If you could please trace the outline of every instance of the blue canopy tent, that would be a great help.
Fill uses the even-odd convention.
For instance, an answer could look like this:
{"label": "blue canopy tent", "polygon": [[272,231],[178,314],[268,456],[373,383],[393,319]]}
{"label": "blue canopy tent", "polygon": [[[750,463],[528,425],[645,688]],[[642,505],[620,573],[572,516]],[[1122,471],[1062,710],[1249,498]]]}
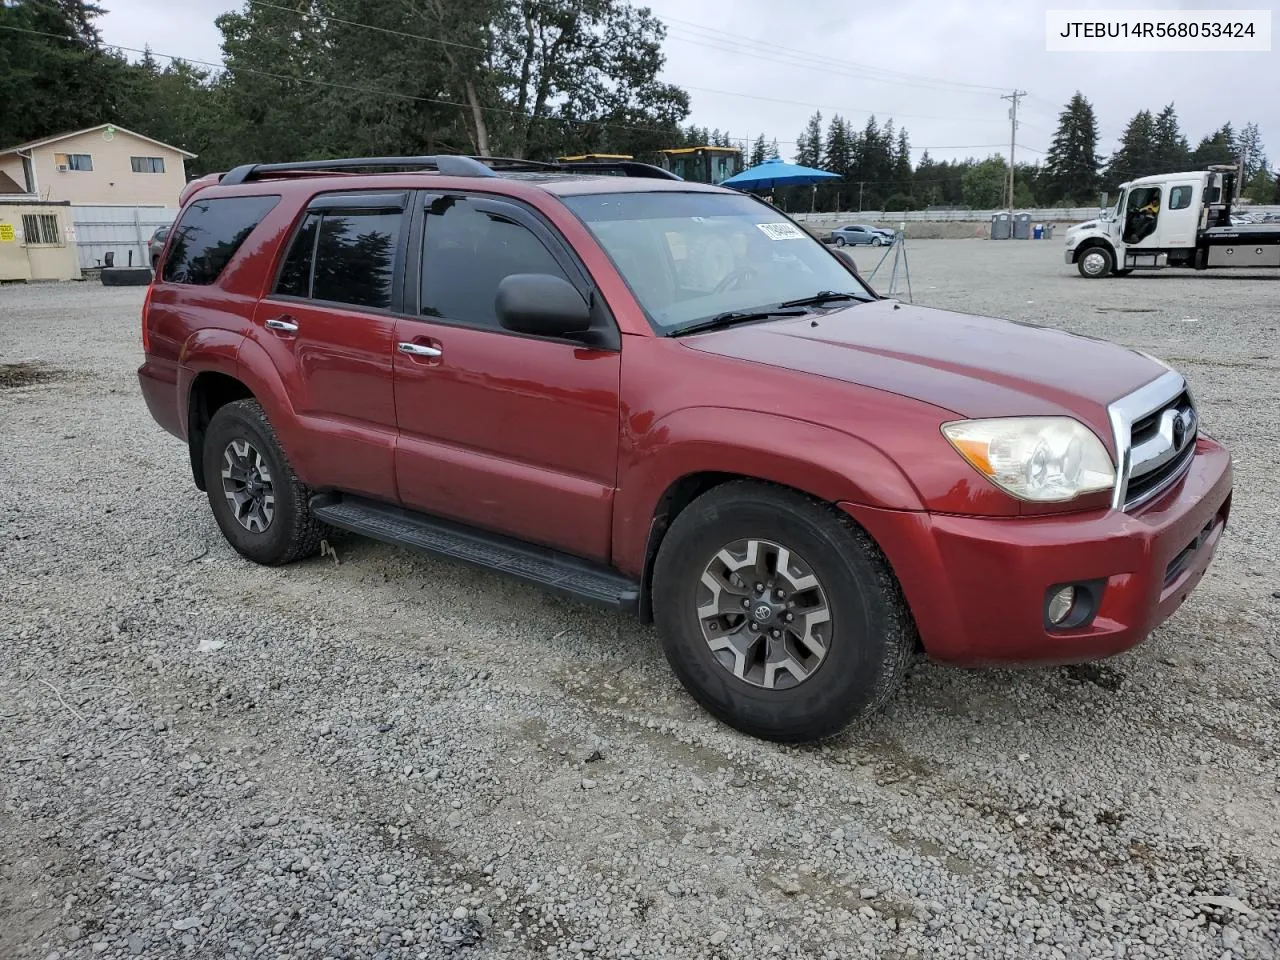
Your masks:
{"label": "blue canopy tent", "polygon": [[756,166],[749,168],[738,174],[723,181],[720,185],[746,191],[767,191],[779,187],[815,184],[824,180],[839,179],[839,175],[827,171],[785,162],[778,158],[771,158]]}

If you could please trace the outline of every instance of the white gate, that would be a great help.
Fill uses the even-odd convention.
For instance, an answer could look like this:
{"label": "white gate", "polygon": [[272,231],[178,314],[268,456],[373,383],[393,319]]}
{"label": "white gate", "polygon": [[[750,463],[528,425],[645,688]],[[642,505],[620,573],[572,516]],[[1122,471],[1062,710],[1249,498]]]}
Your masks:
{"label": "white gate", "polygon": [[178,214],[178,209],[158,206],[133,206],[72,204],[72,216],[81,269],[105,266],[106,253],[113,253],[115,267],[150,266],[148,246],[151,237],[157,228],[171,224]]}

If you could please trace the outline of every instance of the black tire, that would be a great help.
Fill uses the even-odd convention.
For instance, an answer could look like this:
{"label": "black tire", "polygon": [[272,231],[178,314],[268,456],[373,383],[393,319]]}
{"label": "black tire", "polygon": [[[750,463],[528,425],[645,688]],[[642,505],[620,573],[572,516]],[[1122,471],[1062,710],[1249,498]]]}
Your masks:
{"label": "black tire", "polygon": [[1114,256],[1108,247],[1093,245],[1079,252],[1076,260],[1079,274],[1086,279],[1100,279],[1110,276],[1115,266]]}
{"label": "black tire", "polygon": [[[310,492],[294,473],[260,404],[254,400],[240,400],[222,406],[214,414],[205,433],[203,455],[205,483],[212,512],[224,536],[236,551],[248,559],[263,565],[281,565],[316,552],[326,529],[311,516],[308,507]],[[247,442],[266,464],[269,472],[273,514],[263,530],[249,530],[239,521],[224,491],[223,473],[228,447],[234,441]]]}
{"label": "black tire", "polygon": [[837,247],[843,247],[847,245],[846,239],[842,236],[837,236],[834,241]]}
{"label": "black tire", "polygon": [[[915,625],[891,569],[874,541],[838,509],[786,489],[753,481],[735,481],[716,488],[695,500],[677,516],[659,549],[653,577],[654,617],[670,665],[690,694],[715,717],[746,734],[783,743],[813,742],[836,734],[856,719],[880,708],[898,686],[915,651]],[[715,659],[696,613],[700,582],[709,561],[725,545],[753,537],[773,541],[801,557],[822,585],[832,620],[826,656],[806,679],[787,689],[770,689],[743,680]]]}
{"label": "black tire", "polygon": [[883,245],[884,241],[882,237],[876,236],[872,238],[871,243],[872,246],[879,246]]}

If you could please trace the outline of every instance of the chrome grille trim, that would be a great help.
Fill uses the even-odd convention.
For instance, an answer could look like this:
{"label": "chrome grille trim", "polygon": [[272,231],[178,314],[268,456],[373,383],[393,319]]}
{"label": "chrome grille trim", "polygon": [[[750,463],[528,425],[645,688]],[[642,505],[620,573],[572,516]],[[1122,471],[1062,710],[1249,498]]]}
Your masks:
{"label": "chrome grille trim", "polygon": [[[1150,490],[1145,491],[1131,503],[1127,498],[1131,476],[1143,476],[1175,458],[1181,451],[1173,448],[1171,431],[1172,417],[1162,417],[1158,434],[1135,448],[1132,444],[1132,428],[1134,423],[1169,408],[1185,393],[1190,397],[1184,378],[1175,371],[1170,370],[1153,381],[1108,405],[1108,417],[1111,424],[1116,453],[1116,479],[1111,504],[1113,509],[1129,510],[1152,499],[1183,475],[1192,458],[1187,457],[1183,466]],[[1183,449],[1194,441],[1198,423],[1191,405],[1192,416]]]}

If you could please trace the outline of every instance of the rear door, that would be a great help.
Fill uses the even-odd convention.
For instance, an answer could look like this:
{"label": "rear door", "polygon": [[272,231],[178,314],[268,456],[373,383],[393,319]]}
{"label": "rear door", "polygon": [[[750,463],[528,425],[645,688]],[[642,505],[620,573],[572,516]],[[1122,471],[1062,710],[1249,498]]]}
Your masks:
{"label": "rear door", "polygon": [[568,279],[587,299],[593,294],[588,276],[559,236],[533,212],[518,204],[479,196],[429,195],[418,206],[404,295],[405,314],[396,326],[395,397],[400,435],[395,459],[398,488],[404,505],[598,560],[608,560],[619,440],[618,398],[620,353],[568,341],[512,333],[500,328],[494,306],[498,283],[512,273],[552,274]]}
{"label": "rear door", "polygon": [[263,346],[279,372],[302,428],[303,455],[314,468],[313,483],[392,501],[398,498],[394,480],[395,418],[392,364],[399,286],[395,281],[404,261],[407,192],[354,192],[316,196],[296,225],[270,294],[257,305],[251,337]]}

